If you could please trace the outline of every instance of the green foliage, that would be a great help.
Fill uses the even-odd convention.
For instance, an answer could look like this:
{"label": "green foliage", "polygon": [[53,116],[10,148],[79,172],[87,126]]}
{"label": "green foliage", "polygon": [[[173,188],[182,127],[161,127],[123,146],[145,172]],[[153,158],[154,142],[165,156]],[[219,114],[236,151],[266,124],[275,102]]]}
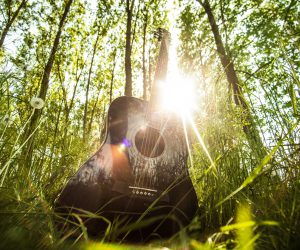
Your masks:
{"label": "green foliage", "polygon": [[[293,0],[267,1],[210,1],[226,51],[234,63],[245,98],[250,107],[257,128],[267,150],[266,156],[260,160],[253,152],[243,130],[246,120],[242,109],[233,104],[231,91],[216,51],[214,39],[205,12],[198,1],[181,1],[177,23],[180,33],[179,59],[182,70],[195,77],[199,96],[194,116],[195,126],[203,142],[191,131],[192,137],[190,170],[199,201],[199,212],[189,227],[171,239],[143,246],[119,245],[115,243],[98,242],[88,239],[83,226],[78,225],[79,237],[76,241],[60,237],[54,224],[56,216],[53,212],[53,203],[59,192],[68,179],[90,155],[98,149],[103,138],[105,116],[111,96],[113,100],[124,92],[124,61],[126,22],[124,1],[74,1],[62,33],[50,78],[50,85],[37,129],[26,134],[34,108],[30,105],[31,98],[37,96],[46,62],[51,50],[65,1],[29,1],[10,29],[0,53],[0,249],[163,249],[167,247],[174,249],[298,249],[300,244],[300,164],[299,117],[300,103],[299,18],[300,10],[298,1]],[[156,50],[152,32],[159,26],[167,27],[172,25],[167,18],[167,1],[144,1],[136,0],[133,15],[132,55],[134,95],[138,97],[142,96],[142,65],[143,29],[147,23],[145,36],[147,77],[149,81],[153,78]],[[1,32],[8,18],[16,8],[19,1],[2,1],[0,21]],[[32,161],[25,167],[23,149],[34,134]],[[142,223],[131,226],[139,227]]]}

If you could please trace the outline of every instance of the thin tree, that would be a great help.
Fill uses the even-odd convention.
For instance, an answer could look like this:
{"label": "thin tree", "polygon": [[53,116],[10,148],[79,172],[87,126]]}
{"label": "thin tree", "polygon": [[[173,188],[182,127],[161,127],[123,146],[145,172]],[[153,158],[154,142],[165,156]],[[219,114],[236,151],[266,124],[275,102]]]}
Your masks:
{"label": "thin tree", "polygon": [[134,2],[136,0],[132,0],[130,4],[130,0],[126,0],[126,10],[127,16],[126,35],[126,39],[125,58],[125,73],[126,77],[125,86],[125,95],[128,96],[132,96],[132,74],[131,55],[132,47],[131,42],[132,16],[133,12]]}
{"label": "thin tree", "polygon": [[148,20],[148,12],[146,7],[145,5],[144,12],[144,17],[143,34],[143,48],[142,57],[143,65],[142,63],[143,75],[143,99],[146,100],[147,100],[147,79],[146,62],[146,35]]}
{"label": "thin tree", "polygon": [[[61,35],[67,16],[70,10],[70,7],[73,1],[74,0],[68,0],[65,7],[63,14],[60,20],[58,28],[48,60],[44,69],[43,75],[40,87],[39,96],[39,98],[45,100],[49,86],[50,75],[52,70],[56,52],[57,52]],[[40,118],[42,110],[40,109],[35,109],[34,113],[30,121],[30,125],[28,130],[26,134],[26,139],[34,131]],[[34,136],[31,136],[31,137],[27,144],[27,149],[24,157],[24,161],[26,165],[30,165],[31,163],[33,147]]]}
{"label": "thin tree", "polygon": [[115,74],[116,60],[117,62],[116,57],[117,52],[116,48],[113,52],[113,61],[114,61],[111,74],[110,90],[109,97],[109,103],[113,102],[112,101],[113,91],[113,86],[114,82]]}
{"label": "thin tree", "polygon": [[[0,43],[0,49],[2,48],[4,41],[9,30],[14,22],[17,18],[22,8],[23,9],[25,7],[28,0],[22,0],[22,1],[15,12],[11,14],[10,7],[9,5],[8,15],[8,19],[1,34]],[[9,2],[10,4],[10,1]]]}
{"label": "thin tree", "polygon": [[204,9],[208,19],[214,38],[217,49],[218,55],[226,75],[228,81],[233,91],[234,104],[241,107],[245,114],[246,124],[243,125],[243,130],[247,137],[250,145],[255,151],[260,158],[265,155],[265,148],[262,141],[260,137],[252,116],[250,108],[247,103],[244,97],[242,88],[240,83],[233,63],[230,57],[226,52],[224,46],[220,33],[218,26],[216,23],[214,15],[210,4],[208,0],[203,1],[199,0],[198,1]]}
{"label": "thin tree", "polygon": [[83,122],[83,141],[87,140],[86,139],[86,127],[87,121],[88,103],[89,99],[88,101],[89,92],[91,81],[92,70],[94,62],[95,57],[97,50],[98,43],[100,36],[101,31],[100,27],[98,27],[96,39],[93,47],[93,51],[92,55],[91,62],[89,69],[87,85],[86,90],[86,96],[84,109]]}

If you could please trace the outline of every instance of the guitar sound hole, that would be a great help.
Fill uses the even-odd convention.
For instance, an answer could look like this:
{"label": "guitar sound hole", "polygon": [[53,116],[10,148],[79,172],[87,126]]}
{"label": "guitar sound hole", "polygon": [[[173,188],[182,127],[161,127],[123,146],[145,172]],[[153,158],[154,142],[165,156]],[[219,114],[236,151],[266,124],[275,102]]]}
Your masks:
{"label": "guitar sound hole", "polygon": [[135,144],[137,149],[142,155],[150,158],[154,158],[160,156],[163,152],[165,147],[165,143],[162,136],[161,135],[158,130],[150,127],[146,127],[145,129],[142,129],[138,131],[135,137]]}

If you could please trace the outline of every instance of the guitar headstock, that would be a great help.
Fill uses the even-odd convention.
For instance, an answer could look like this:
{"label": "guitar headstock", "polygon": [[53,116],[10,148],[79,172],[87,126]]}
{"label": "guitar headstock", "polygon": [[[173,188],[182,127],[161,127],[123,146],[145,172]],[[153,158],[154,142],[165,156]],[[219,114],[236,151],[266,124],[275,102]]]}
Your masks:
{"label": "guitar headstock", "polygon": [[157,41],[161,41],[163,39],[167,39],[168,42],[170,42],[171,37],[171,33],[167,30],[163,28],[159,28],[155,31],[154,36],[155,37],[159,40]]}
{"label": "guitar headstock", "polygon": [[168,67],[169,48],[171,40],[171,33],[167,31],[168,30],[162,28],[158,28],[154,35],[158,40],[160,43],[160,48],[157,60],[155,73],[154,78],[151,89],[150,106],[150,112],[153,112],[158,109],[159,99],[159,86],[160,82],[165,80],[167,75]]}

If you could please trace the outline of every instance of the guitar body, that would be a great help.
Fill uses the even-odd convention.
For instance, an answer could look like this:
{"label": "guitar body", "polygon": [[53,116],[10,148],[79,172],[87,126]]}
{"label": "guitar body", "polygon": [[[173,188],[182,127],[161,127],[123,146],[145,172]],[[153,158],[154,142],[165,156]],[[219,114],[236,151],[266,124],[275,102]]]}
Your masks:
{"label": "guitar body", "polygon": [[[168,237],[172,235],[190,222],[198,206],[196,194],[189,176],[187,164],[188,153],[186,139],[186,134],[181,119],[174,115],[161,112],[149,112],[149,103],[133,97],[120,97],[112,102],[108,111],[105,141],[97,152],[85,162],[74,176],[68,182],[56,201],[55,210],[67,214],[71,212],[78,213],[89,234],[93,236],[103,236],[108,224],[101,216],[118,226],[114,228],[114,234],[109,235],[111,240],[122,237],[129,240],[140,241],[146,241],[153,236]],[[72,223],[67,224],[61,223],[61,227],[67,230]],[[90,218],[87,213],[97,214],[99,218]],[[70,217],[71,221],[76,222],[78,218]],[[134,227],[136,222],[142,228]],[[132,232],[126,234],[127,230]]]}

